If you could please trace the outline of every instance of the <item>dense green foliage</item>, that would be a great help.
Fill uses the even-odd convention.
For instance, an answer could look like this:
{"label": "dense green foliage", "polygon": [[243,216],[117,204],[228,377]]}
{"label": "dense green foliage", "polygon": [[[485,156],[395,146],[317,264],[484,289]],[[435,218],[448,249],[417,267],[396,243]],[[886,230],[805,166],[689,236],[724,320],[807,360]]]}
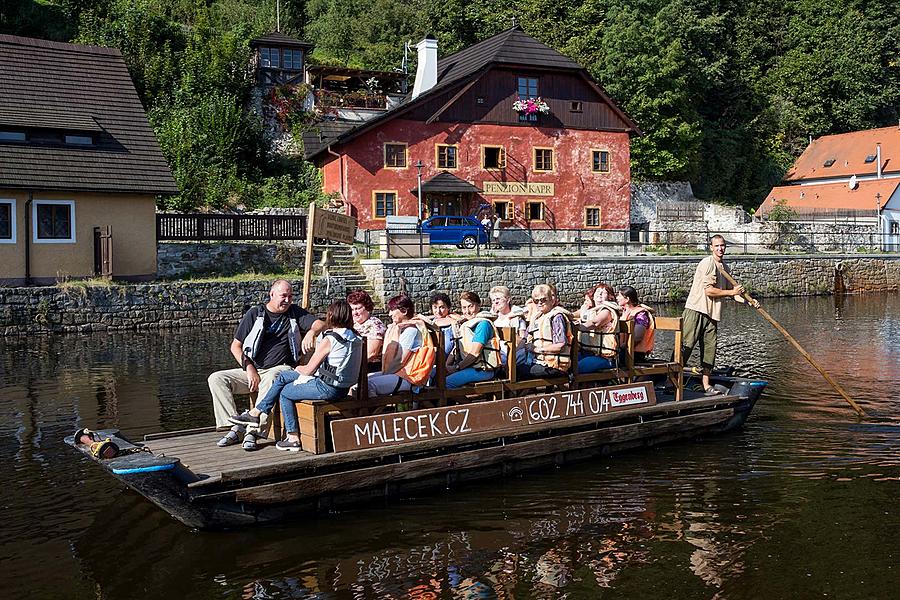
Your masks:
{"label": "dense green foliage", "polygon": [[[690,179],[698,196],[754,207],[804,147],[809,137],[897,123],[900,108],[900,14],[889,3],[861,0],[573,0],[567,3],[482,0],[281,0],[282,31],[316,43],[315,61],[389,70],[401,64],[404,40],[415,40],[429,32],[438,37],[442,54],[460,49],[508,28],[514,19],[532,36],[581,62],[645,132],[631,144],[634,179]],[[121,49],[183,193],[163,202],[172,207],[305,204],[321,198],[319,176],[308,162],[274,160],[267,153],[260,125],[247,109],[252,81],[248,71],[248,39],[274,29],[275,0],[6,0],[11,9],[0,10],[0,32],[116,46]]]}

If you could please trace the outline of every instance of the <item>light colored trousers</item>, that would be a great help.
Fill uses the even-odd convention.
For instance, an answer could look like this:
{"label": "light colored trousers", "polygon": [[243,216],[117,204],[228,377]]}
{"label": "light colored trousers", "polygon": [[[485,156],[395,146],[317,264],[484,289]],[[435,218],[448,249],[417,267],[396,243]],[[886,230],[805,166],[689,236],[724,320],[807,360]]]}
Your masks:
{"label": "light colored trousers", "polygon": [[[235,395],[250,395],[247,373],[241,367],[213,372],[208,378],[208,384],[211,392],[217,428],[230,428],[232,424],[228,421],[228,417],[239,413],[235,400]],[[286,370],[292,370],[288,365],[279,365],[271,368],[259,370],[260,380],[258,395],[262,397],[269,390],[278,374]],[[266,437],[268,432],[268,415],[262,414],[260,418],[259,433],[260,437]]]}

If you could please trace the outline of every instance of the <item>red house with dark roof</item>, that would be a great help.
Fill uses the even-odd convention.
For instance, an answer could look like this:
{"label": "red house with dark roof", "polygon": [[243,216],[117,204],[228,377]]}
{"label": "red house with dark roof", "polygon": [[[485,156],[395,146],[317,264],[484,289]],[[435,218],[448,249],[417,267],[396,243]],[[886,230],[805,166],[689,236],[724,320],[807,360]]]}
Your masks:
{"label": "red house with dark roof", "polygon": [[[418,67],[413,91],[403,103],[365,122],[329,120],[304,136],[305,154],[323,170],[325,192],[338,194],[361,228],[382,228],[388,215],[472,214],[490,205],[507,225],[540,228],[579,228],[628,229],[630,200],[630,135],[639,133],[638,128],[579,64],[532,38],[516,27],[438,61],[436,40],[428,36],[418,44]],[[421,175],[422,203],[417,197]]]}

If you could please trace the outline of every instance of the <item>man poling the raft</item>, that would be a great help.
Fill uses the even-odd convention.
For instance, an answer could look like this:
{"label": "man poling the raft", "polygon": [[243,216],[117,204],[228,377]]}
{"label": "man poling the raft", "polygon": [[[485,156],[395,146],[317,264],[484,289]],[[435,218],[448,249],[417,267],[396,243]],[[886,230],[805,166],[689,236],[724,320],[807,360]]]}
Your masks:
{"label": "man poling the raft", "polygon": [[[708,396],[722,393],[710,384],[710,375],[714,366],[717,341],[717,329],[721,316],[721,299],[730,297],[741,303],[745,303],[743,286],[733,285],[725,276],[728,271],[723,259],[726,252],[727,244],[723,236],[716,234],[710,240],[711,255],[705,258],[697,265],[683,315],[682,362],[686,364],[695,346],[699,346],[703,389]],[[758,308],[758,302],[751,300],[749,304]]]}

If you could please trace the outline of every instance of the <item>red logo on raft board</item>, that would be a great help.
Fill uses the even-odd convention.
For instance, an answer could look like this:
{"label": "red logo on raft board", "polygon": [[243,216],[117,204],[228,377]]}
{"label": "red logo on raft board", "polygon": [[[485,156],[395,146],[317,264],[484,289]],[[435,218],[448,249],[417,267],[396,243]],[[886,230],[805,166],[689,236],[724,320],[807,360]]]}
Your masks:
{"label": "red logo on raft board", "polygon": [[635,404],[640,404],[647,403],[648,399],[644,388],[635,388],[628,390],[610,390],[609,395],[612,406],[625,406]]}

